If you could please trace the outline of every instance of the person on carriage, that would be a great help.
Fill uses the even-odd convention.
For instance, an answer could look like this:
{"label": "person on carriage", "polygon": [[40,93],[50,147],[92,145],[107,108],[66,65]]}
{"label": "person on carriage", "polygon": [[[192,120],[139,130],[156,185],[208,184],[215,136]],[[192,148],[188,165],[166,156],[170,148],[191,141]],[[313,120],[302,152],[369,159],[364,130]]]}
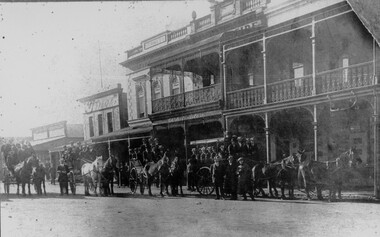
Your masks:
{"label": "person on carriage", "polygon": [[197,157],[198,157],[196,148],[192,148],[192,153],[189,160],[187,165],[188,183],[188,190],[193,191],[195,191],[196,181],[197,162]]}
{"label": "person on carriage", "polygon": [[212,184],[213,182],[216,193],[216,198],[217,200],[222,199],[224,200],[225,198],[223,186],[224,182],[224,179],[225,169],[222,163],[221,164],[222,159],[221,155],[214,157],[214,162],[211,166],[210,169],[211,167]]}
{"label": "person on carriage", "polygon": [[251,178],[251,173],[252,173],[250,168],[245,162],[243,157],[241,157],[237,160],[239,164],[236,171],[236,174],[238,178],[238,193],[243,196],[243,200],[247,200],[247,198],[246,194],[248,193],[248,194],[252,200],[256,200],[254,199],[253,190],[253,186]]}
{"label": "person on carriage", "polygon": [[64,193],[68,195],[68,183],[69,181],[68,174],[70,171],[68,166],[67,165],[65,160],[64,159],[60,159],[60,164],[57,168],[58,181],[60,186],[60,194],[63,195]]}

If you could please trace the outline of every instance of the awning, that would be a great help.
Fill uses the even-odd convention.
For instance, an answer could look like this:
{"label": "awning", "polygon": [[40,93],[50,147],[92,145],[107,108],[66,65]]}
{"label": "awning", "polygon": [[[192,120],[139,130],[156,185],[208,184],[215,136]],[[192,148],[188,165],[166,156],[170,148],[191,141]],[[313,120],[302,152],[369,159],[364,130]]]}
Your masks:
{"label": "awning", "polygon": [[48,151],[53,148],[59,146],[67,145],[73,142],[75,143],[79,141],[83,141],[83,138],[79,138],[63,137],[59,137],[55,138],[47,139],[36,141],[31,141],[31,144],[34,150],[37,151]]}
{"label": "awning", "polygon": [[129,127],[118,130],[111,133],[106,134],[99,136],[91,138],[91,140],[95,143],[103,141],[107,141],[110,140],[110,141],[122,139],[128,140],[128,138],[134,137],[146,137],[150,135],[146,135],[151,132],[153,128],[152,126],[148,126],[144,127],[139,127],[133,128],[135,127]]}
{"label": "awning", "polygon": [[347,0],[347,1],[352,8],[363,24],[365,26],[375,39],[380,46],[380,1],[378,0]]}

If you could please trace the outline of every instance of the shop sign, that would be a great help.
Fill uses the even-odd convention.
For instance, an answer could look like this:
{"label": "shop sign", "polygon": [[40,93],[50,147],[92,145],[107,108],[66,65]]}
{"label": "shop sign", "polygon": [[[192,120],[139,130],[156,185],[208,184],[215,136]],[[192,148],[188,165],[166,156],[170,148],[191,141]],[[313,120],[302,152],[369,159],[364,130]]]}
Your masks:
{"label": "shop sign", "polygon": [[146,42],[145,44],[144,42],[144,49],[148,49],[155,46],[163,43],[166,42],[166,35],[161,35],[163,36],[158,37]]}
{"label": "shop sign", "polygon": [[262,25],[262,21],[261,20],[257,20],[257,21],[252,22],[248,24],[235,28],[234,31],[243,30],[251,29],[255,27],[258,27]]}
{"label": "shop sign", "polygon": [[185,116],[171,118],[167,120],[167,123],[172,123],[185,121],[195,119],[207,117],[216,115],[220,115],[220,112],[206,112],[204,113],[198,113]]}
{"label": "shop sign", "polygon": [[118,105],[119,105],[119,103],[118,94],[114,94],[102,98],[98,98],[87,102],[85,104],[85,113],[90,113],[94,111],[102,110],[108,108],[114,107]]}

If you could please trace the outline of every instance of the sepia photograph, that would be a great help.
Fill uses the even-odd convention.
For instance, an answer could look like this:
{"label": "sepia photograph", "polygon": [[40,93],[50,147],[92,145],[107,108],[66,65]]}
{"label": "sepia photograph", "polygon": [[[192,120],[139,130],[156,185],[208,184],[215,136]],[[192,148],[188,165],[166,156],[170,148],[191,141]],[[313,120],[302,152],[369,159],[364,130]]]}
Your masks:
{"label": "sepia photograph", "polygon": [[300,236],[335,237],[380,236],[380,0],[141,0],[137,1],[55,0],[6,0],[0,2],[0,237],[48,237],[137,236],[204,237],[219,236],[296,237]]}

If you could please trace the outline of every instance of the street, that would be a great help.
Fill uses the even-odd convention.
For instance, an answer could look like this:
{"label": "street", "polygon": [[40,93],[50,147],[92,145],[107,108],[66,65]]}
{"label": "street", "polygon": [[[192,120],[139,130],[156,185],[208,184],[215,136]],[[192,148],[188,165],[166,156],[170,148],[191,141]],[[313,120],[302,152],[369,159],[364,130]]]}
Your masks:
{"label": "street", "polygon": [[205,198],[192,193],[186,193],[185,197],[158,197],[158,189],[153,189],[154,197],[129,194],[129,188],[116,188],[117,195],[113,197],[84,197],[83,192],[83,186],[79,186],[78,195],[59,196],[58,185],[53,186],[47,183],[48,196],[36,196],[32,187],[33,195],[24,197],[15,195],[15,187],[12,186],[10,195],[6,197],[1,186],[1,236],[5,237],[28,236],[122,236],[380,236],[380,207],[377,203],[361,202],[338,202],[294,200],[265,199],[259,198],[255,201],[244,201],[214,200],[215,196]]}

